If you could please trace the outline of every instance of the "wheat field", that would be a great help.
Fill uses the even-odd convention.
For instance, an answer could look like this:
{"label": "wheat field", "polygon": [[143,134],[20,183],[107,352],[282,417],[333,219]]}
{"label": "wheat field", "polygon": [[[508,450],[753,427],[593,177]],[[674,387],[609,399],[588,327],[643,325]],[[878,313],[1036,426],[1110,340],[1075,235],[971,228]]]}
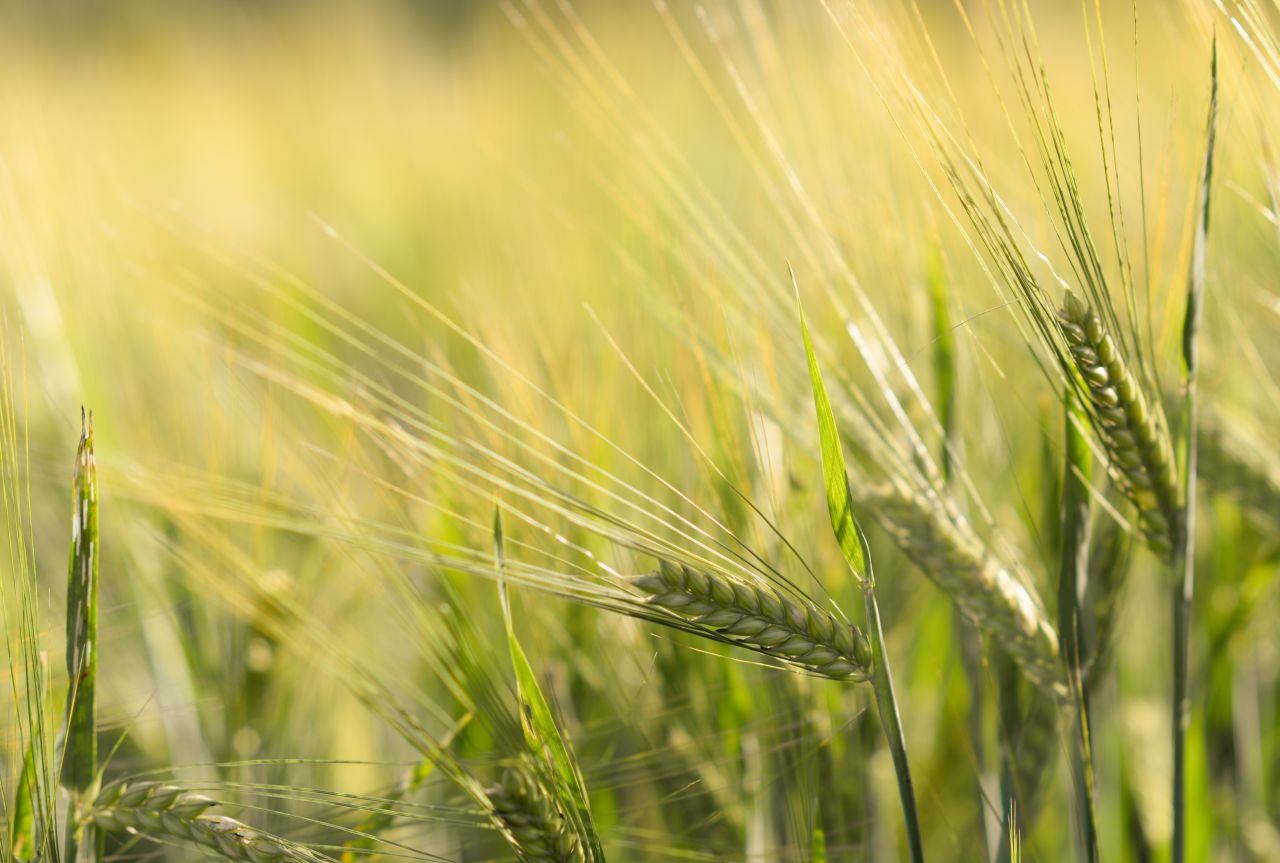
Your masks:
{"label": "wheat field", "polygon": [[1280,861],[1280,31],[1276,0],[803,0],[437,0],[59,3],[0,6],[0,460],[8,551],[0,584],[0,863],[218,859],[251,863],[549,861]]}

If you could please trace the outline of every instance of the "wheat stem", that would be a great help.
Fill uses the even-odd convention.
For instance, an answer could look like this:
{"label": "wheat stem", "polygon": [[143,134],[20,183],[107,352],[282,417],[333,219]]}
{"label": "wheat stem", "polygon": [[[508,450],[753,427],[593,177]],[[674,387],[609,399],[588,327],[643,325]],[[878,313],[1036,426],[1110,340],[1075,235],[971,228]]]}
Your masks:
{"label": "wheat stem", "polygon": [[[66,665],[69,683],[62,771],[62,783],[70,793],[72,813],[82,807],[95,782],[97,767],[96,693],[98,601],[98,497],[92,416],[82,409],[82,433],[78,445],[73,486],[73,510],[67,594],[66,635]],[[63,856],[68,863],[75,863],[83,839],[91,847],[92,837],[83,835],[74,817],[68,817]]]}
{"label": "wheat stem", "polygon": [[874,589],[874,579],[869,577],[862,581],[872,657],[872,683],[882,727],[894,767],[910,857],[913,863],[923,863],[924,858],[922,833],[905,740],[900,717]]}
{"label": "wheat stem", "polygon": [[1183,863],[1186,855],[1187,833],[1186,804],[1186,740],[1190,716],[1190,643],[1195,572],[1195,536],[1198,462],[1198,336],[1201,322],[1205,281],[1205,265],[1210,213],[1210,195],[1214,161],[1218,84],[1216,38],[1212,52],[1206,147],[1198,195],[1198,214],[1193,243],[1182,335],[1185,394],[1182,419],[1182,454],[1184,515],[1176,523],[1174,566],[1176,582],[1173,598],[1173,774],[1172,801],[1173,836],[1171,856],[1174,863]]}
{"label": "wheat stem", "polygon": [[1088,562],[1091,504],[1089,484],[1092,467],[1092,454],[1079,423],[1083,421],[1075,394],[1068,389],[1065,399],[1065,422],[1066,456],[1063,473],[1061,510],[1062,540],[1059,579],[1058,614],[1064,664],[1074,701],[1073,722],[1075,729],[1075,745],[1072,749],[1072,763],[1084,854],[1090,863],[1095,863],[1099,858],[1094,798],[1094,780],[1092,750],[1092,731],[1088,691],[1084,677],[1084,659],[1090,648],[1085,642],[1084,599],[1088,586]]}

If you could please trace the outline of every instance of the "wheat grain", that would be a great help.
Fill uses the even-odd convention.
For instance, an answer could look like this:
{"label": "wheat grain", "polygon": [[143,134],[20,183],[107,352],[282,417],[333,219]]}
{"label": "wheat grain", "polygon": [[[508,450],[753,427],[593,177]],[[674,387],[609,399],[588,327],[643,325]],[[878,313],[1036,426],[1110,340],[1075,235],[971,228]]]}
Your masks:
{"label": "wheat grain", "polygon": [[217,801],[203,795],[186,791],[176,786],[150,782],[116,783],[103,790],[84,820],[107,832],[127,832],[159,840],[176,840],[193,843],[221,854],[226,859],[248,863],[323,863],[331,858],[262,832],[232,818],[203,814],[210,807],[217,805]]}
{"label": "wheat grain", "polygon": [[1058,319],[1088,396],[1091,418],[1110,460],[1111,475],[1138,510],[1140,531],[1152,550],[1166,562],[1172,558],[1180,512],[1175,465],[1167,432],[1147,401],[1111,335],[1107,332],[1100,317],[1069,290]]}
{"label": "wheat grain", "polygon": [[517,764],[505,768],[499,784],[485,791],[492,808],[492,817],[507,837],[523,863],[585,863],[583,848],[553,794],[549,793],[526,765]]}
{"label": "wheat grain", "polygon": [[664,608],[723,639],[751,648],[827,678],[866,681],[870,673],[870,648],[864,635],[856,626],[841,621],[810,602],[785,595],[763,585],[752,585],[663,560],[658,571],[634,578],[632,583],[648,596],[648,603]]}

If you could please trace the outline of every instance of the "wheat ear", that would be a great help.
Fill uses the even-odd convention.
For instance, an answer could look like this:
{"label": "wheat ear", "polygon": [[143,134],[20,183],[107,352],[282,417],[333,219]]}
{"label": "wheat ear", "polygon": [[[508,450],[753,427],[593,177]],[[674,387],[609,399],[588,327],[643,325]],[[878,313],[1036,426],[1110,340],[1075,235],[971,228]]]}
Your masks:
{"label": "wheat ear", "polygon": [[938,498],[902,490],[895,485],[885,484],[867,488],[863,495],[867,508],[905,554],[953,599],[965,617],[981,630],[992,636],[1034,684],[1064,697],[1057,633],[1029,589],[992,555],[959,512]]}
{"label": "wheat ear", "polygon": [[1069,290],[1058,319],[1088,397],[1091,418],[1110,460],[1111,475],[1138,510],[1140,531],[1148,544],[1165,562],[1171,561],[1180,513],[1176,471],[1167,432],[1148,403],[1111,335],[1107,333],[1101,318]]}
{"label": "wheat ear", "polygon": [[648,596],[647,603],[664,608],[718,638],[751,648],[827,678],[864,681],[869,678],[871,655],[866,637],[856,626],[840,620],[808,601],[785,595],[763,585],[750,585],[718,575],[662,560],[659,571],[634,578],[632,584]]}
{"label": "wheat ear", "polygon": [[203,814],[218,802],[203,795],[187,791],[175,786],[149,782],[112,784],[99,795],[85,819],[101,830],[114,833],[133,833],[161,841],[174,840],[193,843],[218,853],[229,860],[251,863],[322,863],[330,858],[250,827],[232,818]]}
{"label": "wheat ear", "polygon": [[523,863],[584,863],[585,857],[582,846],[555,798],[540,783],[535,774],[524,765],[516,764],[505,769],[499,784],[485,791],[492,808],[491,816],[507,837]]}

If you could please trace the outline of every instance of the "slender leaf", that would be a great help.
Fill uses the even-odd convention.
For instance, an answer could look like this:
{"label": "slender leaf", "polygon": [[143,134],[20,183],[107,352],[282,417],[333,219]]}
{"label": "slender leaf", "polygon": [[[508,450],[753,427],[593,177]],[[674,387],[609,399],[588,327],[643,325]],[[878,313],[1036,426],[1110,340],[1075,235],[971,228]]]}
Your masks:
{"label": "slender leaf", "polygon": [[[588,860],[604,861],[603,849],[595,829],[583,778],[570,746],[561,734],[552,710],[540,687],[533,669],[515,633],[505,582],[499,581],[503,599],[503,612],[512,664],[515,672],[521,705],[521,722],[527,744],[533,752],[547,759],[561,792],[568,795],[571,807],[567,813],[574,823],[580,838],[585,842]],[[494,520],[495,554],[500,572],[505,562],[504,538],[500,508],[497,508]]]}
{"label": "slender leaf", "polygon": [[819,431],[826,499],[832,527],[845,558],[854,574],[861,580],[870,578],[864,540],[853,514],[851,492],[848,484],[847,471],[838,429],[813,348],[804,314],[797,295],[797,303]]}
{"label": "slender leaf", "polygon": [[34,802],[38,792],[37,787],[36,762],[38,755],[34,734],[24,756],[22,769],[16,790],[10,817],[10,839],[9,846],[13,859],[19,863],[26,863],[36,858],[38,841],[36,829],[35,808]]}
{"label": "slender leaf", "polygon": [[923,860],[923,844],[910,769],[874,588],[874,576],[865,537],[853,514],[853,504],[844,457],[837,426],[817,361],[797,290],[797,304],[819,428],[824,482],[831,524],[849,566],[862,587],[867,620],[867,633],[872,653],[872,682],[883,731],[893,759],[911,859],[917,863]]}

